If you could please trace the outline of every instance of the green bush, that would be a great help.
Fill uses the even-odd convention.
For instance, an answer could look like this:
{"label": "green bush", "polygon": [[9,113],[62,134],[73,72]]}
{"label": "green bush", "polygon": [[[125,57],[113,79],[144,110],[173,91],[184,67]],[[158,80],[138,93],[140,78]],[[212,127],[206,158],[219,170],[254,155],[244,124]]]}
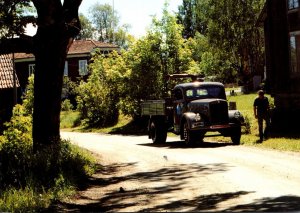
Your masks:
{"label": "green bush", "polygon": [[3,136],[0,136],[0,187],[5,187],[11,185],[23,185],[28,174],[29,168],[31,167],[30,162],[32,162],[32,152],[31,121],[31,116],[26,115],[26,111],[24,107],[20,105],[16,105],[13,111],[13,115],[10,122],[6,123],[7,130],[4,131]]}
{"label": "green bush", "polygon": [[68,99],[72,105],[74,110],[75,108],[76,110],[77,106],[76,98],[78,94],[77,87],[78,89],[78,83],[71,80],[70,79],[69,77],[65,76],[63,80],[62,94],[62,98],[64,99]]}
{"label": "green bush", "polygon": [[31,75],[28,79],[28,84],[26,88],[26,91],[22,98],[23,99],[23,103],[22,105],[24,106],[26,114],[31,114],[33,113],[34,97],[34,75]]}
{"label": "green bush", "polygon": [[94,56],[94,62],[91,66],[91,74],[86,82],[82,82],[79,86],[79,93],[77,97],[78,108],[77,108],[80,113],[80,116],[83,121],[83,125],[90,127],[103,127],[113,125],[117,123],[119,115],[119,111],[118,106],[120,96],[118,90],[118,78],[118,74],[115,74],[111,67],[107,65],[109,59],[105,59],[101,56]]}
{"label": "green bush", "polygon": [[62,101],[61,107],[62,111],[72,111],[73,109],[74,108],[69,99],[64,99],[66,100]]}

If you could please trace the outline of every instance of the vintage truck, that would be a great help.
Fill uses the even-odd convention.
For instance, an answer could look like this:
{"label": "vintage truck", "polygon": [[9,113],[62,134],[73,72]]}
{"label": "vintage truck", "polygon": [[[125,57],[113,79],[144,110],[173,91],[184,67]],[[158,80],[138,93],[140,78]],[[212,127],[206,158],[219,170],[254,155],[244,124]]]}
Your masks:
{"label": "vintage truck", "polygon": [[[245,121],[240,111],[233,109],[229,110],[229,106],[226,97],[225,89],[223,84],[218,82],[203,82],[203,80],[197,80],[197,76],[184,74],[179,74],[175,75],[169,75],[167,79],[192,78],[192,83],[181,83],[175,86],[171,91],[171,96],[162,100],[150,100],[142,102],[142,115],[149,116],[149,120],[148,129],[149,139],[152,139],[153,143],[160,144],[166,142],[167,132],[172,132],[176,134],[190,146],[202,141],[207,132],[216,132],[220,135],[227,137],[231,137],[232,142],[236,145],[240,144],[241,132],[241,127]],[[207,136],[212,136],[211,134]]]}

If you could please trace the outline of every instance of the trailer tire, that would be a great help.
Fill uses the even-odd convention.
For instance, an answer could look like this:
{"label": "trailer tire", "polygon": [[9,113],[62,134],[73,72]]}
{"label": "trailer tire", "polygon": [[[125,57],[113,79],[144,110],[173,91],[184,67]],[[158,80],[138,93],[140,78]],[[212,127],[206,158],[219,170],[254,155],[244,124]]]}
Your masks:
{"label": "trailer tire", "polygon": [[154,119],[156,120],[152,120],[150,124],[150,135],[154,144],[162,144],[166,142],[167,135],[167,131],[165,126],[166,126],[163,120],[161,119]]}

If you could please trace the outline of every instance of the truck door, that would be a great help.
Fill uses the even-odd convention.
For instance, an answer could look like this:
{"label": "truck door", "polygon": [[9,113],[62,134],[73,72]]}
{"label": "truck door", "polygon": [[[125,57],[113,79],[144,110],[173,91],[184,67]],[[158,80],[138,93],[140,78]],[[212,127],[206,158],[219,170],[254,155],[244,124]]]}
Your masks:
{"label": "truck door", "polygon": [[181,118],[184,108],[184,100],[182,90],[178,88],[179,89],[175,89],[173,93],[174,93],[174,100],[173,105],[174,113],[173,111],[174,123],[174,132],[177,134],[181,133],[180,132],[180,122]]}

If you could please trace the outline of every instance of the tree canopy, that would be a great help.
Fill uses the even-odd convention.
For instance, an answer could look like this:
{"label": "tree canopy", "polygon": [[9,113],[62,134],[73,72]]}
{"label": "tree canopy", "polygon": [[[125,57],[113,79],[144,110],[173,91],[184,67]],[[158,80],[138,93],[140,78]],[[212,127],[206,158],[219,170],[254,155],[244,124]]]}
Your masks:
{"label": "tree canopy", "polygon": [[[179,22],[184,25],[184,37],[194,37],[197,32],[205,36],[209,44],[211,54],[206,53],[204,56],[205,60],[208,60],[208,56],[216,57],[216,54],[221,54],[223,61],[228,61],[231,68],[239,72],[240,79],[241,77],[245,82],[248,75],[263,72],[263,65],[264,61],[263,50],[263,36],[261,30],[255,26],[256,22],[264,3],[264,0],[247,0],[243,1],[229,0],[220,0],[216,1],[212,0],[184,0],[182,5],[179,9],[178,18]],[[222,69],[227,73],[226,69]]]}

